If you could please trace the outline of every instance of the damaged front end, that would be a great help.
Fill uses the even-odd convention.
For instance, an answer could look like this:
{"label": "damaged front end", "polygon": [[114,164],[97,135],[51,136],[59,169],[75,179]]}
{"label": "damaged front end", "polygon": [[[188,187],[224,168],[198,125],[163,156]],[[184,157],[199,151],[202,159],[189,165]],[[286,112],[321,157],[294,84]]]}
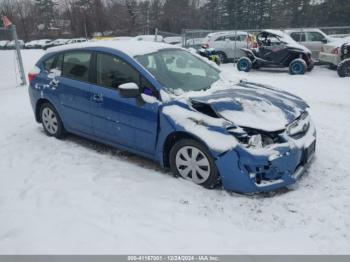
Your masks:
{"label": "damaged front end", "polygon": [[249,83],[239,88],[215,93],[207,97],[197,97],[191,99],[192,108],[201,113],[214,118],[224,119],[233,124],[225,128],[225,132],[233,136],[239,142],[233,149],[221,154],[217,154],[216,164],[220,173],[222,184],[225,189],[244,193],[265,192],[275,190],[295,183],[304,172],[314,155],[316,147],[316,130],[307,109],[307,104],[301,99],[288,93],[275,90],[265,90],[270,87]]}
{"label": "damaged front end", "polygon": [[249,128],[232,128],[228,130],[241,143],[233,150],[222,155],[217,159],[216,163],[221,173],[222,184],[225,189],[244,193],[267,192],[293,184],[300,178],[309,164],[312,160],[316,149],[316,130],[307,111],[295,121],[289,125],[286,129],[272,133],[267,133],[263,131]]}

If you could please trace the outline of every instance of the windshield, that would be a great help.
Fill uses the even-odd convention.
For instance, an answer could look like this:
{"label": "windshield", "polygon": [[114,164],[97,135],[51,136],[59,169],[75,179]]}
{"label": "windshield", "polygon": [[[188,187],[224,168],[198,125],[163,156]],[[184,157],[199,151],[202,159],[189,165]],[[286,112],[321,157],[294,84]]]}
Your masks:
{"label": "windshield", "polygon": [[198,58],[189,52],[177,49],[168,49],[149,54],[135,57],[135,59],[147,69],[165,88],[171,92],[180,89],[186,92],[204,90],[210,88],[212,84],[220,79],[219,71],[207,63]]}

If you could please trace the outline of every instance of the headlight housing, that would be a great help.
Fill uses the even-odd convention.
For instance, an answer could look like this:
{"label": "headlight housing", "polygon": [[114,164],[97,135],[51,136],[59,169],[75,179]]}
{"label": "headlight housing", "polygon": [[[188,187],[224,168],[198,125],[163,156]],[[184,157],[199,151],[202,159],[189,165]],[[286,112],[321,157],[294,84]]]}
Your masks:
{"label": "headlight housing", "polygon": [[305,112],[301,114],[301,115],[297,120],[292,123],[287,127],[286,131],[288,135],[294,138],[298,138],[304,136],[305,133],[309,130],[310,126],[310,117],[308,112],[306,110]]}

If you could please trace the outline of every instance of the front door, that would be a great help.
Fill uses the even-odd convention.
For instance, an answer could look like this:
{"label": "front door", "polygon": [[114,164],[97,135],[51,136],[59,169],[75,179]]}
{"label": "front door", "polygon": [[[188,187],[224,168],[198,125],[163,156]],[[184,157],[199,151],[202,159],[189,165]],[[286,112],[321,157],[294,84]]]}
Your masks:
{"label": "front door", "polygon": [[[106,139],[111,142],[117,144],[139,151],[149,154],[154,152],[156,144],[158,123],[158,103],[146,103],[141,100],[141,97],[137,98],[124,98],[119,93],[118,88],[121,84],[130,83],[135,83],[139,85],[141,93],[147,84],[147,81],[141,79],[140,74],[128,63],[116,56],[103,53],[96,53],[95,59],[96,75],[95,84],[92,88],[91,100],[92,108],[92,120],[95,136],[101,139]],[[147,95],[156,95],[152,87],[147,87]]]}

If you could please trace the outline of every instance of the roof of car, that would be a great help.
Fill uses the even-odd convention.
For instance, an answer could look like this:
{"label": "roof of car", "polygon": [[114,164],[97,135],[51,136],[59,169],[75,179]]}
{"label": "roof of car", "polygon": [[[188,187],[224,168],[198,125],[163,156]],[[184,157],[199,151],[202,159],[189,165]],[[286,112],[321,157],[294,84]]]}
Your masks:
{"label": "roof of car", "polygon": [[287,33],[300,32],[319,32],[324,33],[323,31],[318,28],[302,28],[298,29],[287,29],[283,31]]}
{"label": "roof of car", "polygon": [[217,36],[230,35],[234,34],[241,35],[247,35],[248,33],[249,32],[239,31],[221,31],[217,32],[210,33],[206,36]]}
{"label": "roof of car", "polygon": [[268,29],[261,31],[263,32],[267,32],[267,33],[275,35],[280,37],[284,37],[285,35],[282,31],[278,30]]}
{"label": "roof of car", "polygon": [[278,30],[266,29],[268,30],[264,30],[260,33],[264,33],[264,32],[269,34],[278,36],[283,42],[288,43],[286,44],[290,47],[301,49],[308,53],[312,53],[311,52],[309,49],[302,45],[298,43],[293,39],[286,33],[282,31]]}
{"label": "roof of car", "polygon": [[62,46],[51,48],[48,51],[48,53],[52,52],[56,52],[88,48],[97,48],[101,47],[114,49],[122,52],[132,57],[156,52],[163,49],[178,48],[172,45],[157,42],[141,41],[129,41],[131,40],[123,41],[112,41],[103,41],[89,42],[74,44],[70,44]]}

